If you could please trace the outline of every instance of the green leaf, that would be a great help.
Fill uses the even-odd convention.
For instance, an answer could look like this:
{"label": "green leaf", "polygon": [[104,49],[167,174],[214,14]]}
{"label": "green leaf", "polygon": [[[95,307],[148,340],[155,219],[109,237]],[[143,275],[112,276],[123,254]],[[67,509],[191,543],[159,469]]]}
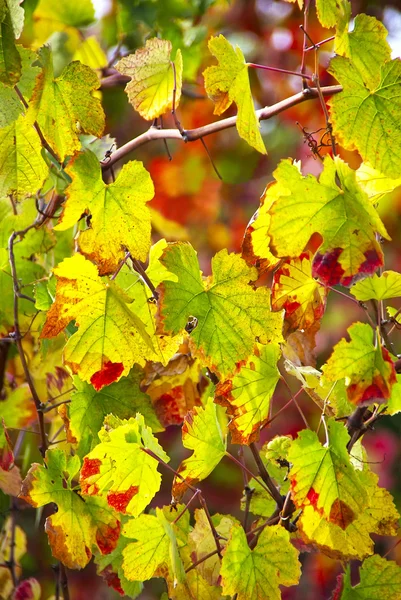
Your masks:
{"label": "green leaf", "polygon": [[[29,99],[32,93],[37,75],[41,70],[32,64],[37,58],[36,52],[21,46],[16,46],[20,55],[22,64],[22,72],[21,77],[18,83],[18,89],[25,98]],[[7,126],[17,119],[19,115],[25,111],[24,106],[17,95],[15,90],[4,85],[0,85],[0,127],[2,128]]]}
{"label": "green leaf", "polygon": [[93,547],[105,553],[110,552],[116,545],[120,529],[120,524],[112,510],[100,499],[91,499],[87,503],[73,489],[73,482],[80,468],[80,461],[78,456],[69,456],[60,449],[47,450],[45,461],[47,467],[34,463],[31,467],[23,483],[20,497],[36,508],[53,502],[58,506],[58,511],[47,518],[45,527],[53,555],[71,569],[84,568],[91,558]]}
{"label": "green leaf", "polygon": [[41,333],[41,338],[51,338],[56,336],[67,327],[70,322],[74,320],[78,329],[68,340],[64,350],[64,361],[84,381],[90,381],[97,390],[117,380],[123,375],[127,375],[135,362],[143,366],[146,358],[152,359],[154,355],[152,341],[142,322],[135,314],[131,299],[114,282],[107,278],[101,279],[98,275],[96,266],[78,253],[66,259],[53,270],[58,279],[56,295],[56,300],[48,312],[46,322]]}
{"label": "green leaf", "polygon": [[79,135],[84,132],[101,138],[104,129],[105,117],[100,101],[93,94],[99,87],[99,81],[95,72],[87,66],[75,61],[68,64],[58,78],[54,78],[52,55],[49,47],[45,46],[39,51],[39,56],[43,69],[37,80],[29,106],[27,117],[31,123],[37,121],[46,140],[62,160],[67,156],[81,149]]}
{"label": "green leaf", "polygon": [[331,118],[334,133],[340,144],[347,150],[357,149],[364,161],[368,161],[373,168],[377,169],[385,175],[394,178],[400,177],[401,164],[401,61],[396,59],[381,65],[376,82],[372,84],[372,77],[366,78],[349,59],[341,57],[334,57],[331,62],[329,71],[339,82],[343,87],[343,91],[332,98],[329,102],[331,109]]}
{"label": "green leaf", "polygon": [[217,385],[216,392],[216,401],[226,407],[230,420],[229,426],[233,444],[248,444],[259,439],[260,431],[265,424],[269,417],[270,402],[280,375],[277,367],[277,363],[281,355],[280,347],[276,344],[270,344],[266,346],[258,345],[254,355],[249,358],[247,362],[233,378]]}
{"label": "green leaf", "polygon": [[353,522],[368,504],[368,499],[365,490],[358,480],[356,473],[350,462],[346,447],[349,437],[346,429],[343,424],[330,419],[328,423],[328,442],[323,446],[314,432],[307,430],[301,431],[288,452],[288,459],[292,466],[289,476],[291,482],[292,498],[297,508],[304,508],[310,505],[323,518],[327,521],[335,524],[344,529]]}
{"label": "green leaf", "polygon": [[208,476],[214,469],[225,455],[226,449],[226,430],[222,428],[217,415],[217,406],[210,397],[204,407],[196,407],[185,417],[182,429],[182,439],[184,447],[193,450],[193,454],[187,459],[182,462],[178,469],[179,476],[174,478],[172,493],[175,499],[180,499],[188,489],[188,485],[194,485]]}
{"label": "green leaf", "polygon": [[150,175],[141,162],[131,161],[123,166],[116,180],[108,185],[103,182],[101,169],[97,157],[90,150],[76,155],[66,172],[72,179],[72,183],[67,189],[67,201],[56,230],[66,230],[73,226],[80,218],[83,213],[88,212],[91,216],[90,227],[79,234],[80,249],[84,254],[99,265],[101,275],[113,273],[128,249],[132,257],[146,262],[150,246],[151,224],[149,208],[145,204],[153,198],[154,188]]}
{"label": "green leaf", "polygon": [[79,28],[88,26],[94,21],[95,13],[92,0],[81,0],[78,4],[71,2],[55,2],[52,0],[40,0],[35,9],[34,15],[34,19],[38,21],[44,19],[49,22],[48,26],[51,32],[62,25]]}
{"label": "green leaf", "polygon": [[210,38],[208,44],[210,52],[217,58],[219,65],[208,67],[204,72],[206,92],[215,104],[214,114],[220,115],[228,109],[233,102],[237,105],[238,113],[236,124],[239,135],[250,145],[263,154],[266,154],[265,146],[259,130],[259,123],[255,110],[249,82],[248,67],[243,54],[239,47],[234,48],[222,35]]}
{"label": "green leaf", "polygon": [[374,332],[368,323],[355,323],[347,330],[350,336],[349,343],[344,338],[336,345],[332,354],[326,364],[322,368],[326,380],[335,381],[346,378],[346,384],[348,400],[356,405],[367,404],[375,402],[383,403],[390,397],[392,387],[396,381],[395,367],[386,348],[382,347],[380,340],[374,343]]}
{"label": "green leaf", "polygon": [[397,373],[396,378],[396,382],[392,388],[391,392],[391,396],[388,401],[386,413],[387,414],[393,415],[401,412],[401,375]]}
{"label": "green leaf", "polygon": [[281,341],[282,313],[272,313],[269,307],[270,302],[269,291],[265,288],[254,289],[248,283],[257,279],[256,269],[249,268],[240,256],[233,254],[229,255],[226,250],[219,252],[212,260],[213,279],[202,281],[196,254],[191,245],[186,243],[175,243],[169,245],[162,255],[161,262],[170,272],[177,276],[178,281],[164,281],[161,286],[161,316],[164,330],[175,334],[184,329],[189,321],[195,326],[191,333],[191,341],[194,351],[209,368],[224,378],[235,372],[239,361],[246,360],[253,351],[257,341],[263,344]]}
{"label": "green leaf", "polygon": [[377,300],[382,300],[401,296],[401,274],[394,271],[385,271],[379,276],[376,274],[370,277],[356,283],[351,289],[352,294],[360,301]]}
{"label": "green leaf", "polygon": [[125,537],[132,538],[137,541],[128,544],[123,551],[123,570],[128,580],[135,581],[142,581],[161,576],[166,578],[170,575],[173,580],[173,588],[186,577],[178,549],[180,545],[180,538],[184,531],[188,535],[189,523],[189,515],[187,511],[176,524],[171,522],[171,516],[175,513],[170,513],[170,518],[166,518],[167,512],[156,507],[156,516],[147,514],[128,521],[124,527],[122,533]]}
{"label": "green leaf", "polygon": [[84,495],[104,497],[109,505],[121,513],[134,516],[138,516],[148,505],[160,487],[161,481],[161,476],[157,469],[158,461],[143,450],[147,448],[158,455],[164,461],[168,463],[169,459],[145,423],[142,415],[137,413],[136,417],[128,420],[122,420],[111,415],[105,419],[105,427],[99,431],[100,443],[84,458],[80,476],[81,489]]}
{"label": "green leaf", "polygon": [[351,14],[351,6],[348,0],[316,0],[317,15],[320,22],[325,28],[332,28],[338,25],[339,21],[343,21],[348,24]]}
{"label": "green leaf", "polygon": [[18,6],[14,0],[0,0],[0,82],[9,87],[12,87],[17,84],[21,76],[22,65],[21,58],[15,43],[15,37],[19,37],[21,26],[19,22],[20,17],[18,13],[22,10],[22,23],[23,21],[23,9]]}
{"label": "green leaf", "polygon": [[127,419],[139,412],[143,415],[146,424],[155,432],[163,430],[156,416],[149,396],[141,391],[140,382],[143,377],[143,372],[138,366],[134,366],[128,376],[123,378],[98,392],[90,385],[75,378],[76,391],[71,395],[71,403],[60,409],[67,427],[67,437],[70,442],[77,444],[76,453],[82,457],[91,451],[98,442],[98,432],[102,427],[104,419],[109,413],[121,419]]}
{"label": "green leaf", "polygon": [[343,580],[343,586],[339,600],[398,600],[401,596],[401,567],[394,562],[387,560],[376,554],[365,560],[360,568],[360,582],[356,586],[352,586],[351,581],[351,570],[348,564]]}
{"label": "green leaf", "polygon": [[42,146],[37,133],[26,117],[20,115],[18,119],[0,130],[0,163],[2,167],[0,174],[0,198],[12,193],[17,199],[22,199],[39,191],[48,173],[48,168],[41,154]]}
{"label": "green leaf", "polygon": [[347,286],[351,285],[359,275],[373,273],[383,262],[383,253],[376,239],[376,231],[389,240],[387,232],[377,213],[370,203],[366,195],[357,184],[354,171],[337,156],[334,160],[327,155],[324,161],[324,169],[318,180],[311,175],[303,176],[298,165],[283,159],[274,173],[278,185],[277,198],[270,208],[271,221],[269,229],[270,246],[277,257],[298,257],[305,249],[312,235],[318,233],[324,239],[313,259],[312,275],[328,286],[340,283]]}
{"label": "green leaf", "polygon": [[175,70],[171,61],[172,46],[171,41],[153,38],[146,41],[145,47],[138,49],[135,54],[124,57],[114,66],[121,74],[131,77],[131,81],[127,84],[125,89],[130,102],[143,118],[147,120],[152,120],[159,117],[169,110],[173,108],[174,88],[175,90],[175,108],[178,107],[181,94],[183,65],[181,51],[177,50],[174,62]]}
{"label": "green leaf", "polygon": [[291,545],[289,533],[280,525],[266,527],[259,536],[257,544],[253,550],[250,549],[243,528],[239,525],[234,525],[223,558],[221,571],[223,595],[231,595],[237,594],[237,600],[280,600],[281,596],[279,585],[290,586],[297,584],[301,573],[297,550]]}

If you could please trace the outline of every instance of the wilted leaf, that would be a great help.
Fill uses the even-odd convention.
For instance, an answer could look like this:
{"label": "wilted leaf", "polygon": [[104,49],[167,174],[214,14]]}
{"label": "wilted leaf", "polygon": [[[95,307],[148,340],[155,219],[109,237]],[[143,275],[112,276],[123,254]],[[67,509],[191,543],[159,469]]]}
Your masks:
{"label": "wilted leaf", "polygon": [[151,242],[150,238],[151,230],[150,214],[146,204],[154,196],[154,188],[150,175],[139,161],[132,161],[124,165],[115,182],[106,185],[102,179],[102,174],[98,159],[92,152],[86,151],[77,155],[66,171],[72,177],[72,183],[67,189],[67,201],[56,230],[66,230],[73,226],[85,212],[91,214],[90,227],[79,234],[79,245],[82,252],[99,265],[99,271],[101,275],[113,273],[128,249],[132,257],[143,261],[147,259]]}
{"label": "wilted leaf", "polygon": [[223,594],[228,595],[237,594],[237,600],[280,600],[281,596],[279,585],[290,586],[297,584],[301,573],[298,553],[291,543],[289,533],[280,525],[275,525],[265,528],[259,536],[257,544],[253,550],[250,549],[243,528],[239,525],[234,525],[223,557],[221,571]]}
{"label": "wilted leaf", "polygon": [[84,495],[104,497],[109,505],[120,513],[138,516],[146,507],[160,488],[161,476],[157,469],[159,464],[156,459],[146,453],[144,449],[148,448],[166,462],[170,460],[145,423],[142,415],[138,413],[135,418],[127,420],[121,420],[111,415],[105,419],[105,427],[99,431],[100,443],[84,458],[80,476],[81,489]]}
{"label": "wilted leaf", "polygon": [[171,58],[172,45],[171,41],[153,38],[146,41],[145,47],[138,49],[135,54],[124,57],[114,66],[121,74],[131,77],[131,81],[127,84],[125,89],[130,102],[143,118],[150,120],[157,118],[173,107],[173,96],[175,88],[175,109],[178,106],[181,94],[182,78],[182,60],[181,51],[177,50],[174,62],[175,68],[175,76]]}
{"label": "wilted leaf", "polygon": [[81,255],[77,254],[66,259],[53,270],[58,280],[57,285],[56,300],[48,312],[46,322],[41,334],[42,338],[56,337],[73,319],[78,329],[69,339],[64,350],[64,359],[66,364],[85,381],[90,381],[97,390],[117,380],[123,375],[127,375],[135,362],[143,365],[146,357],[153,358],[154,353],[151,339],[147,333],[144,326],[131,307],[131,301],[118,286],[107,278],[103,280],[99,277],[95,265]]}
{"label": "wilted leaf", "polygon": [[172,492],[174,498],[180,499],[188,489],[186,483],[193,485],[207,477],[214,469],[224,456],[226,451],[226,431],[223,431],[217,416],[217,407],[212,398],[209,398],[205,407],[195,408],[186,417],[182,429],[183,446],[194,451],[192,456],[182,462],[178,469],[179,477],[175,476]]}
{"label": "wilted leaf", "polygon": [[188,243],[175,243],[169,245],[162,256],[161,262],[169,271],[177,276],[178,282],[164,281],[161,287],[161,316],[164,329],[175,334],[184,329],[188,322],[192,323],[191,341],[195,354],[199,356],[205,364],[223,378],[235,372],[240,361],[246,360],[253,350],[257,341],[263,344],[281,341],[282,313],[271,313],[269,306],[269,292],[264,288],[253,289],[248,283],[257,278],[256,270],[248,267],[243,259],[238,255],[233,254],[229,255],[226,250],[219,252],[212,260],[213,277],[203,283],[195,251]]}
{"label": "wilted leaf", "polygon": [[332,354],[326,364],[322,368],[326,380],[335,381],[346,378],[346,388],[349,401],[357,405],[370,404],[374,402],[383,403],[390,397],[392,387],[396,381],[395,367],[386,348],[382,346],[379,339],[374,345],[374,332],[368,323],[354,323],[348,330],[350,341],[343,339],[336,345]]}
{"label": "wilted leaf", "polygon": [[205,85],[206,91],[215,104],[214,114],[220,115],[228,109],[234,101],[237,106],[238,112],[236,125],[239,135],[253,147],[261,153],[266,154],[265,146],[259,130],[259,123],[256,115],[249,82],[248,67],[241,49],[237,47],[235,48],[221,35],[210,39],[208,44],[210,52],[217,58],[219,65],[209,67],[204,71]]}
{"label": "wilted leaf", "polygon": [[229,427],[232,438],[232,443],[239,444],[248,444],[259,439],[260,430],[268,419],[271,399],[280,376],[277,366],[281,353],[278,345],[270,344],[266,346],[258,345],[255,353],[232,379],[218,384],[216,391],[216,401],[220,404],[227,407],[227,413],[230,418]]}

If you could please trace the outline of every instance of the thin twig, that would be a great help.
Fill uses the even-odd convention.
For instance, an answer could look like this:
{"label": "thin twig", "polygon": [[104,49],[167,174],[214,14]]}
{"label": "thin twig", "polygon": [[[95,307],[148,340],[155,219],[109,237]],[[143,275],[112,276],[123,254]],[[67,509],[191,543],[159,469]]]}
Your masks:
{"label": "thin twig", "polygon": [[284,502],[284,500],[267,471],[267,470],[260,456],[259,451],[254,442],[252,442],[249,447],[253,455],[260,476],[265,483],[269,490],[272,497],[280,508],[282,509]]}
{"label": "thin twig", "polygon": [[157,292],[155,287],[149,278],[146,272],[143,267],[139,261],[131,257],[131,261],[134,268],[142,278],[148,287],[151,291],[155,299],[158,300],[159,296],[158,292]]}
{"label": "thin twig", "polygon": [[214,162],[210,152],[202,136],[202,138],[200,138],[200,140],[205,149],[207,154],[209,158],[213,168],[216,174],[220,180],[224,180],[223,179],[216,166]]}
{"label": "thin twig", "polygon": [[306,418],[296,399],[295,395],[293,394],[289,385],[283,375],[281,375],[280,379],[284,384],[289,392],[290,395],[292,400],[297,408],[299,413],[307,428],[310,429],[310,427]]}
{"label": "thin twig", "polygon": [[302,77],[303,79],[312,80],[312,76],[308,75],[304,73],[278,68],[263,65],[252,63],[247,63],[247,66],[253,68],[281,73],[283,74],[287,74],[295,76]]}
{"label": "thin twig", "polygon": [[[186,141],[186,133],[179,120],[176,113],[176,97],[177,89],[176,72],[175,63],[172,61],[170,62],[173,72],[174,83],[173,92],[172,107],[172,111],[171,111],[174,121],[174,122],[184,141]],[[168,138],[163,138],[166,139]]]}
{"label": "thin twig", "polygon": [[265,489],[270,496],[274,499],[274,497],[269,487],[247,468],[245,464],[236,459],[233,455],[226,451],[225,455],[232,460],[235,464],[241,468],[241,470],[247,473]]}
{"label": "thin twig", "polygon": [[[303,35],[303,47],[300,72],[305,75],[306,65],[306,56],[307,40],[306,31],[308,27],[308,20],[309,12],[310,0],[305,0],[304,12]],[[307,79],[304,75],[303,84],[304,89],[308,89]]]}
{"label": "thin twig", "polygon": [[[111,166],[136,149],[154,140],[167,139],[174,139],[183,141],[183,137],[177,129],[166,129],[160,130],[151,127],[147,131],[131,140],[116,150],[108,161],[101,161],[101,166],[104,171],[109,169]],[[316,88],[308,88],[301,92],[296,94],[271,106],[256,111],[256,115],[259,121],[266,120],[294,106],[311,99],[315,99],[320,97]],[[185,141],[192,142],[199,139],[235,126],[238,116],[234,116],[214,122],[204,126],[190,130],[185,130]],[[342,92],[342,86],[337,85],[320,88],[323,96],[330,96]]]}

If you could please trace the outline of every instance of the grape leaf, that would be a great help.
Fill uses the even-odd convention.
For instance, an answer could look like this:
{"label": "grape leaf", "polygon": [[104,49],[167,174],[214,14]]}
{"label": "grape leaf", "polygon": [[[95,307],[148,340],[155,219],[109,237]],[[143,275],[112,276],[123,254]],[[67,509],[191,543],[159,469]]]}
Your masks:
{"label": "grape leaf", "polygon": [[386,40],[387,35],[387,31],[383,24],[375,18],[364,14],[357,15],[354,21],[354,27],[352,32],[348,32],[348,28],[350,15],[350,4],[347,3],[345,13],[345,18],[340,18],[337,22],[337,33],[335,43],[335,50],[337,54],[348,58],[352,61],[352,65],[359,73],[368,86],[374,86],[378,84],[380,80],[380,65],[391,59],[391,50],[389,45]]}
{"label": "grape leaf", "polygon": [[249,82],[248,67],[240,47],[233,48],[223,35],[218,36],[210,38],[208,45],[210,51],[217,59],[219,64],[207,68],[204,73],[206,92],[215,104],[214,114],[220,115],[228,109],[233,102],[237,105],[238,113],[236,124],[239,135],[250,145],[263,154],[266,154],[265,146],[259,130],[259,123],[255,111]]}
{"label": "grape leaf", "polygon": [[14,456],[11,441],[7,430],[4,421],[3,417],[0,422],[0,470],[7,472],[13,468],[14,464]]}
{"label": "grape leaf", "polygon": [[290,586],[297,584],[301,573],[297,550],[291,545],[289,533],[280,525],[275,525],[265,528],[260,535],[254,549],[250,550],[243,528],[239,525],[234,525],[223,557],[221,571],[223,595],[237,595],[237,600],[280,600],[281,596],[279,585]]}
{"label": "grape leaf", "polygon": [[386,176],[370,166],[369,163],[362,163],[356,172],[356,176],[358,183],[367,194],[369,196],[371,203],[376,203],[388,194],[392,192],[401,185],[401,178],[393,179]]}
{"label": "grape leaf", "polygon": [[264,288],[253,289],[248,282],[258,279],[256,269],[249,268],[240,256],[233,254],[229,255],[226,250],[219,252],[212,260],[213,277],[204,283],[201,278],[196,253],[190,244],[177,242],[169,245],[162,255],[161,262],[169,271],[177,276],[178,281],[164,281],[161,286],[161,319],[164,330],[175,334],[181,331],[195,317],[197,324],[191,334],[191,347],[207,366],[223,378],[235,372],[239,361],[246,360],[253,350],[257,341],[263,344],[281,341],[282,313],[271,313],[269,306],[269,292]]}
{"label": "grape leaf", "polygon": [[[339,82],[343,87],[343,91],[330,99],[331,117],[334,133],[343,147],[350,150],[357,149],[364,161],[368,161],[372,167],[393,178],[398,178],[401,167],[401,127],[399,117],[401,113],[401,61],[396,59],[377,67],[377,77],[374,71],[367,80],[349,59],[341,57],[334,57],[331,62],[329,71]],[[375,77],[375,83],[371,82]]]}
{"label": "grape leaf", "polygon": [[353,522],[368,504],[368,499],[365,490],[359,481],[356,473],[350,462],[346,447],[349,437],[346,429],[342,423],[329,419],[328,424],[328,443],[322,446],[316,434],[309,430],[302,430],[291,446],[288,453],[288,460],[292,465],[289,476],[291,483],[292,498],[297,508],[304,508],[309,505],[319,514],[320,518],[335,524],[344,529]]}
{"label": "grape leaf", "polygon": [[343,338],[335,347],[333,352],[326,364],[322,368],[326,380],[333,381],[346,378],[346,384],[348,400],[356,405],[367,404],[375,402],[383,403],[390,397],[392,387],[396,381],[395,368],[387,349],[382,346],[379,339],[374,345],[374,332],[368,323],[355,323],[347,330],[350,336],[349,343]]}
{"label": "grape leaf", "polygon": [[181,50],[177,50],[173,67],[171,59],[172,45],[170,41],[156,38],[152,38],[146,41],[145,47],[138,49],[134,54],[122,58],[114,67],[121,73],[131,78],[125,88],[129,101],[142,117],[148,120],[152,120],[162,115],[167,111],[173,108],[174,93],[175,89],[175,108],[177,108],[180,100],[182,83],[182,72],[183,68]]}
{"label": "grape leaf", "polygon": [[86,503],[73,489],[73,480],[79,471],[80,463],[78,456],[69,456],[59,449],[51,449],[46,452],[45,467],[36,463],[32,465],[23,483],[20,497],[36,508],[53,502],[58,506],[58,511],[47,518],[45,527],[49,540],[53,556],[62,561],[68,568],[77,569],[85,567],[91,558],[93,545],[104,553],[110,552],[116,545],[120,529],[120,524],[112,510],[100,499],[91,499]]}
{"label": "grape leaf", "polygon": [[178,549],[181,544],[180,539],[184,533],[185,539],[188,534],[189,524],[189,513],[185,512],[183,516],[176,524],[172,522],[172,513],[166,518],[169,513],[156,507],[156,515],[143,514],[136,519],[130,519],[125,525],[122,531],[122,535],[137,540],[128,544],[123,551],[123,570],[128,580],[135,581],[142,581],[161,576],[168,579],[170,574],[173,580],[173,588],[184,579],[185,575]]}
{"label": "grape leaf", "polygon": [[99,81],[95,72],[87,66],[75,61],[67,65],[58,78],[54,78],[52,56],[49,46],[43,46],[38,53],[43,68],[42,72],[37,78],[27,114],[27,118],[31,123],[37,121],[46,140],[55,152],[63,160],[67,155],[71,155],[82,147],[78,135],[84,132],[101,137],[104,129],[105,119],[100,100],[92,95],[99,87]]}
{"label": "grape leaf", "polygon": [[349,286],[363,274],[370,274],[383,264],[383,254],[375,236],[376,232],[389,240],[388,234],[377,213],[370,203],[366,195],[357,184],[354,171],[337,156],[334,160],[327,155],[324,160],[324,169],[318,180],[311,175],[303,176],[296,164],[292,164],[290,160],[282,160],[274,174],[280,186],[279,196],[270,209],[271,219],[269,234],[272,240],[270,247],[277,257],[297,257],[303,252],[313,234],[319,233],[323,239],[322,243],[313,259],[312,275],[327,285],[341,284]]}
{"label": "grape leaf", "polygon": [[392,386],[391,396],[388,401],[386,412],[386,414],[393,415],[401,412],[401,375],[397,374],[396,377],[397,380],[393,387]]}
{"label": "grape leaf", "polygon": [[316,0],[316,5],[317,15],[320,22],[325,28],[332,28],[338,25],[339,21],[344,21],[348,24],[351,13],[351,6],[348,0]]}
{"label": "grape leaf", "polygon": [[401,597],[401,567],[394,562],[387,560],[376,554],[365,560],[360,568],[360,581],[356,586],[352,586],[350,565],[347,565],[346,571],[343,578],[343,585],[339,600],[396,600]]}
{"label": "grape leaf", "polygon": [[19,583],[15,590],[13,595],[16,600],[40,600],[42,596],[42,592],[41,587],[38,581],[34,578],[30,578],[24,580]]}
{"label": "grape leaf", "polygon": [[[30,49],[20,46],[16,46],[21,58],[22,68],[22,72],[21,77],[18,83],[18,88],[22,95],[27,98],[31,96],[35,83],[36,76],[41,70],[37,67],[31,64],[38,59],[35,52]],[[2,128],[7,126],[17,119],[19,115],[25,111],[24,106],[15,92],[15,90],[4,85],[0,85],[0,127]]]}
{"label": "grape leaf", "polygon": [[100,275],[113,273],[124,256],[126,249],[130,251],[132,257],[143,261],[147,259],[150,246],[151,225],[149,210],[145,204],[154,197],[154,189],[151,177],[140,161],[132,161],[124,165],[116,180],[108,185],[103,182],[101,169],[97,157],[90,151],[77,154],[66,173],[72,178],[72,183],[67,189],[67,201],[56,230],[66,230],[73,226],[80,218],[83,213],[87,212],[91,215],[90,226],[87,230],[80,232],[79,245],[82,252],[100,266]]}
{"label": "grape leaf", "polygon": [[289,326],[290,330],[307,329],[320,321],[324,313],[327,294],[327,289],[316,281],[312,276],[312,270],[311,253],[303,253],[297,258],[287,260],[280,264],[279,268],[274,272],[272,290],[272,310],[285,309],[285,320]]}
{"label": "grape leaf", "polygon": [[137,413],[136,417],[128,420],[122,420],[111,415],[105,419],[105,427],[99,431],[100,443],[84,458],[80,476],[81,489],[84,495],[105,497],[109,505],[119,512],[137,517],[146,507],[160,488],[161,476],[157,469],[159,463],[154,458],[142,450],[148,448],[166,462],[170,460],[145,423],[142,415]]}
{"label": "grape leaf", "polygon": [[359,301],[376,300],[382,300],[401,296],[401,274],[394,271],[385,271],[379,276],[376,274],[370,277],[358,282],[352,287],[351,292]]}
{"label": "grape leaf", "polygon": [[[92,0],[82,0],[77,4],[69,2],[64,2],[56,3],[52,0],[39,0],[34,13],[34,22],[46,21],[48,30],[52,33],[55,31],[65,28],[66,26],[79,28],[86,27],[94,21],[95,16],[95,12]],[[42,40],[46,41],[47,37]]]}
{"label": "grape leaf", "polygon": [[[15,43],[15,38],[20,36],[22,28],[24,13],[23,9],[9,0],[0,0],[0,82],[11,88],[17,84],[21,76],[22,67],[21,58]],[[17,22],[21,20],[21,12],[22,14],[22,24]]]}
{"label": "grape leaf", "polygon": [[18,119],[0,130],[0,163],[2,167],[0,174],[0,198],[11,193],[19,200],[29,195],[34,195],[41,187],[48,173],[48,168],[41,154],[41,142],[35,130],[27,118],[21,115]]}
{"label": "grape leaf", "polygon": [[363,511],[358,514],[356,519],[344,528],[323,518],[319,512],[314,509],[312,505],[304,507],[303,512],[298,522],[299,528],[305,543],[313,545],[330,557],[343,560],[355,559],[362,560],[373,553],[374,543],[369,535],[373,534],[397,536],[398,528],[398,522],[400,517],[394,505],[392,497],[387,491],[377,485],[378,477],[367,470],[361,471],[355,470],[360,485],[364,489],[368,500],[368,504]]}
{"label": "grape leaf", "polygon": [[216,392],[216,401],[220,404],[227,407],[227,413],[230,418],[229,427],[233,444],[248,444],[259,439],[261,429],[268,419],[271,399],[280,376],[277,366],[281,353],[278,344],[270,344],[266,346],[258,345],[254,353],[247,362],[233,378],[217,385]]}
{"label": "grape leaf", "polygon": [[28,385],[24,384],[13,390],[8,389],[5,399],[0,402],[0,416],[4,421],[7,427],[15,429],[23,429],[28,427],[37,420],[37,415]]}
{"label": "grape leaf", "polygon": [[117,380],[123,375],[127,375],[135,362],[143,365],[146,357],[153,358],[154,352],[151,339],[147,333],[144,325],[131,309],[131,299],[113,282],[108,279],[102,280],[98,275],[95,265],[79,254],[66,259],[53,270],[58,280],[57,285],[56,300],[48,312],[46,322],[41,333],[41,338],[51,338],[59,334],[74,319],[78,329],[69,339],[64,350],[64,360],[74,373],[78,373],[83,381],[91,382],[96,390]]}
{"label": "grape leaf", "polygon": [[139,386],[143,373],[139,366],[134,366],[127,377],[123,378],[98,392],[90,385],[81,381],[76,377],[74,381],[77,390],[71,395],[71,404],[63,405],[59,409],[66,424],[67,438],[71,443],[77,444],[76,452],[81,457],[90,452],[98,442],[98,432],[101,428],[105,417],[110,413],[121,419],[127,419],[139,412],[144,416],[146,424],[155,432],[163,430],[156,417],[149,396],[141,391]]}
{"label": "grape leaf", "polygon": [[204,407],[195,408],[189,412],[185,419],[182,428],[182,439],[184,447],[193,450],[193,454],[182,462],[177,470],[180,477],[174,477],[172,494],[175,499],[180,499],[188,489],[187,484],[193,485],[207,477],[214,469],[226,453],[226,430],[222,428],[217,415],[217,406],[210,397]]}

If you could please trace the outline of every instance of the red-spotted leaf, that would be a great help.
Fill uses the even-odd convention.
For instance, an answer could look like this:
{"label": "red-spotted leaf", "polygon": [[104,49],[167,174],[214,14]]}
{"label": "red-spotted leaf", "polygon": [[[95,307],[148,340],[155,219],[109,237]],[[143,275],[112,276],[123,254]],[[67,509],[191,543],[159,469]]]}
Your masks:
{"label": "red-spotted leaf", "polygon": [[291,330],[308,329],[322,318],[325,308],[327,293],[327,289],[318,282],[312,275],[311,253],[301,253],[300,258],[288,259],[274,272],[272,291],[272,306],[273,310],[285,309],[285,319]]}
{"label": "red-spotted leaf", "polygon": [[92,551],[96,549],[105,554],[112,551],[116,544],[120,530],[120,523],[114,511],[100,498],[90,499],[86,502],[74,489],[74,482],[79,472],[80,462],[78,456],[69,456],[60,449],[52,449],[47,451],[45,461],[47,467],[34,463],[31,467],[23,483],[20,497],[33,506],[38,507],[53,503],[57,505],[58,511],[47,518],[45,527],[53,555],[71,569],[79,569],[85,567],[92,557]]}
{"label": "red-spotted leaf", "polygon": [[266,422],[269,416],[270,404],[276,385],[280,377],[277,364],[281,354],[279,346],[274,343],[267,346],[257,345],[255,353],[232,379],[219,384],[216,389],[216,401],[226,407],[228,416],[232,418],[229,423],[233,443],[240,444],[248,444],[259,439],[260,430]]}
{"label": "red-spotted leaf", "polygon": [[375,344],[374,339],[375,333],[369,324],[359,323],[354,323],[348,330],[350,341],[343,339],[336,345],[332,354],[327,362],[322,368],[326,380],[334,382],[345,378],[346,387],[348,400],[357,405],[386,402],[390,398],[392,388],[396,381],[396,374],[394,364],[386,348],[382,346],[379,338]]}
{"label": "red-spotted leaf", "polygon": [[350,461],[346,446],[349,439],[346,427],[341,423],[332,419],[328,420],[328,440],[326,444],[322,445],[315,432],[306,429],[301,431],[290,447],[288,454],[288,460],[292,465],[289,476],[291,483],[292,498],[297,508],[303,509],[308,506],[312,507],[314,512],[318,513],[319,517],[344,529],[357,518],[359,514],[368,505],[368,499],[366,491],[359,481],[355,470]]}
{"label": "red-spotted leaf", "polygon": [[168,462],[168,457],[152,434],[150,429],[145,424],[143,416],[138,413],[135,418],[127,420],[121,420],[113,416],[106,417],[104,428],[99,432],[100,443],[84,458],[80,478],[82,493],[87,496],[98,496],[106,499],[109,506],[122,513],[137,516],[146,508],[160,487],[162,477],[158,471],[158,461],[143,450],[148,449],[159,456],[163,461]]}

